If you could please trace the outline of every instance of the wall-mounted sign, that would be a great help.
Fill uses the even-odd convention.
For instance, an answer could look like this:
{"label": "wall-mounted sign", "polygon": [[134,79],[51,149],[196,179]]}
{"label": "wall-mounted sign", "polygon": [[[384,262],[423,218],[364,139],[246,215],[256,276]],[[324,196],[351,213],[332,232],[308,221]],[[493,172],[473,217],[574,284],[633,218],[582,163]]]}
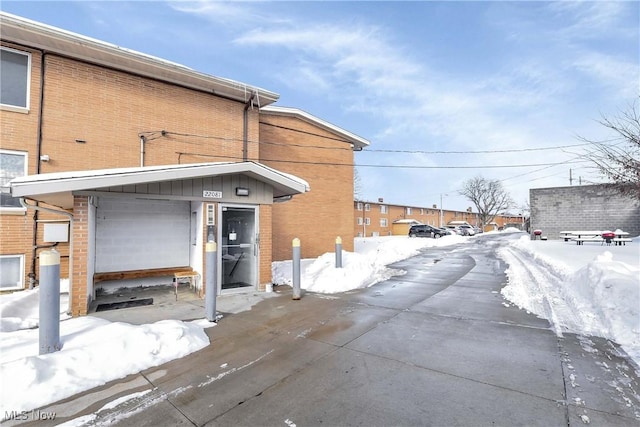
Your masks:
{"label": "wall-mounted sign", "polygon": [[203,197],[206,198],[211,198],[220,199],[224,196],[223,195],[222,191],[214,191],[204,190],[203,193]]}

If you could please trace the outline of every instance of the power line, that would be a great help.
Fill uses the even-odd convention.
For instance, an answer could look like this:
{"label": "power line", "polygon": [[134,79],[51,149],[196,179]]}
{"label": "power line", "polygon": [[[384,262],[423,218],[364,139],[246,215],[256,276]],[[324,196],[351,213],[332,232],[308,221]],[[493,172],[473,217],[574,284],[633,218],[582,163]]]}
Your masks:
{"label": "power line", "polygon": [[[409,154],[427,154],[438,155],[461,154],[495,154],[559,150],[577,147],[593,145],[593,143],[579,143],[581,144],[557,145],[559,146],[492,150],[453,150],[449,151],[439,150],[404,150],[382,149],[362,149],[359,153],[386,153]],[[328,137],[328,136],[281,126],[260,122],[260,123],[282,129],[313,136],[333,141],[348,143],[348,147],[340,147],[303,144],[248,140],[247,142],[253,144],[306,148],[339,150],[352,151],[351,142],[343,139]],[[167,131],[145,131],[138,134],[146,137],[148,142],[159,138],[165,136],[173,135],[186,137],[219,140],[225,142],[233,142],[242,143],[244,139],[236,138],[228,138],[224,137]],[[199,145],[203,144],[186,141],[181,141],[181,143]]]}
{"label": "power line", "polygon": [[[408,165],[388,165],[364,164],[342,163],[326,162],[286,160],[261,158],[260,162],[268,162],[294,164],[303,164],[325,166],[382,168],[383,169],[388,169],[392,168],[397,169],[487,169],[510,168],[520,168],[546,166],[551,167],[553,166],[564,165],[568,163],[584,163],[580,161],[566,162],[535,164],[507,165],[488,165],[454,166],[449,165],[445,166]],[[209,154],[189,152],[175,152],[180,156],[186,155],[199,157],[218,158],[239,160],[243,157],[235,156],[229,156]]]}

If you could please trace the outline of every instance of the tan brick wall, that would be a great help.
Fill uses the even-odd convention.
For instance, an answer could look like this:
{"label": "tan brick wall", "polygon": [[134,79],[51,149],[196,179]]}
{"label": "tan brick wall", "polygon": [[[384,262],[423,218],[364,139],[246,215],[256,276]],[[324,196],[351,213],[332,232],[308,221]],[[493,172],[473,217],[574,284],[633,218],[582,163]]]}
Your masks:
{"label": "tan brick wall", "polygon": [[335,240],[339,235],[343,240],[343,250],[353,251],[353,152],[347,142],[335,140],[340,137],[296,118],[271,115],[262,113],[260,119],[260,162],[282,171],[298,176],[309,183],[311,192],[296,196],[290,201],[273,205],[273,257],[275,261],[291,259],[291,241],[296,237],[301,240],[301,258],[315,258],[327,252],[335,252]]}
{"label": "tan brick wall", "polygon": [[[28,174],[37,174],[39,163],[41,173],[120,167],[135,167],[140,165],[140,133],[147,136],[144,165],[243,160],[243,104],[191,90],[49,54],[44,57],[45,69],[42,123],[42,153],[50,157],[50,162],[40,162],[37,155],[41,84],[42,57],[38,51],[30,51],[32,55],[30,98],[30,109],[28,113],[0,110],[0,148],[28,152]],[[0,254],[25,254],[25,286],[32,261],[31,255],[34,211],[29,210],[18,215],[0,214]],[[249,109],[248,143],[249,159],[257,159],[259,130],[257,109]],[[61,277],[66,278],[69,270],[68,244],[60,244],[57,249],[61,251]],[[39,211],[39,220],[60,220],[68,217]],[[87,268],[85,260],[74,260],[74,272],[83,271]],[[37,234],[37,244],[44,245],[42,238],[43,227],[40,223]],[[86,306],[76,301],[74,309],[82,313],[86,312]]]}
{"label": "tan brick wall", "polygon": [[[56,56],[47,56],[43,127],[43,153],[48,154],[52,160],[42,166],[42,173],[60,171],[140,166],[140,134],[146,135],[144,166],[152,165],[220,161],[242,161],[243,132],[242,113],[245,105],[218,97]],[[258,125],[254,122],[250,127],[249,140],[257,140]],[[250,119],[255,122],[258,113],[250,110]],[[250,150],[257,151],[256,144],[249,144]],[[76,140],[87,141],[80,144]]]}
{"label": "tan brick wall", "polygon": [[260,241],[260,254],[259,277],[259,290],[264,291],[265,289],[265,285],[272,282],[272,228],[272,205],[261,205],[259,209]]}
{"label": "tan brick wall", "polygon": [[[27,164],[29,174],[36,173],[38,162],[36,151],[37,146],[39,111],[40,102],[39,95],[40,91],[41,55],[38,51],[25,49],[8,43],[2,42],[3,46],[30,53],[31,57],[31,68],[29,106],[29,112],[18,112],[0,109],[0,148],[7,150],[19,151],[28,153]],[[24,281],[26,287],[29,282],[28,276],[32,263],[32,240],[34,215],[34,211],[8,212],[0,212],[0,254],[7,255],[24,255],[25,262]],[[38,266],[36,262],[36,274]]]}
{"label": "tan brick wall", "polygon": [[76,196],[74,199],[74,206],[73,213],[74,217],[73,238],[73,274],[70,286],[71,300],[70,304],[71,314],[74,316],[86,315],[88,311],[88,305],[90,296],[86,287],[87,280],[88,246],[89,239],[88,238],[88,197],[84,196]]}

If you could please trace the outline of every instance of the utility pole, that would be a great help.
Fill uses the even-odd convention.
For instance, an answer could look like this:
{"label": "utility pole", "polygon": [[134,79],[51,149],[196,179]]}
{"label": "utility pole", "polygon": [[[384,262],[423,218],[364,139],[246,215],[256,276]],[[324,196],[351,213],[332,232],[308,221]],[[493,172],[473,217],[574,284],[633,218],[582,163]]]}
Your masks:
{"label": "utility pole", "polygon": [[442,201],[442,194],[440,194],[440,228],[442,228],[443,224],[443,218]]}

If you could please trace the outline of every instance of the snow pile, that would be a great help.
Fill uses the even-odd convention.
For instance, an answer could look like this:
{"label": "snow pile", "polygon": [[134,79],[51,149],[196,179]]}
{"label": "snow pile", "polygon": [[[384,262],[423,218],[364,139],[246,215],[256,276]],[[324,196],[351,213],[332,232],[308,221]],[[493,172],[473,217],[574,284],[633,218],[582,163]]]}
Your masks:
{"label": "snow pile", "polygon": [[85,317],[65,321],[60,323],[61,351],[38,356],[39,329],[23,330],[1,335],[0,354],[0,377],[5,385],[12,384],[0,390],[1,413],[30,410],[73,395],[81,391],[105,384],[108,380],[123,377],[186,355],[207,346],[210,342],[202,327],[174,320],[167,320],[145,325],[137,326],[119,322],[114,323],[94,317]]}
{"label": "snow pile", "polygon": [[[312,292],[325,293],[337,293],[371,286],[403,272],[386,267],[394,263],[418,254],[422,248],[448,246],[466,242],[471,238],[455,235],[448,235],[438,239],[424,238],[410,238],[403,236],[374,237],[356,240],[355,253],[343,251],[342,262],[342,268],[336,268],[335,252],[326,253],[316,259],[308,260],[302,260],[300,284],[301,288]],[[291,268],[291,261],[273,262],[272,269],[273,284],[280,285],[292,285]]]}
{"label": "snow pile", "polygon": [[[633,244],[626,246],[580,246],[567,242],[535,242],[525,236],[505,248],[499,249],[499,254],[509,265],[507,272],[509,283],[502,290],[503,296],[518,306],[550,321],[559,335],[564,331],[607,338],[621,345],[634,360],[640,361],[640,270],[637,238]],[[524,261],[518,262],[518,252]],[[622,258],[629,262],[618,261]]]}
{"label": "snow pile", "polygon": [[[0,332],[10,332],[24,329],[37,328],[39,316],[39,293],[37,288],[33,290],[27,290],[3,295],[0,299]],[[66,319],[70,317],[66,314],[68,304],[68,280],[62,279],[60,285],[61,294],[60,299],[60,319]]]}

